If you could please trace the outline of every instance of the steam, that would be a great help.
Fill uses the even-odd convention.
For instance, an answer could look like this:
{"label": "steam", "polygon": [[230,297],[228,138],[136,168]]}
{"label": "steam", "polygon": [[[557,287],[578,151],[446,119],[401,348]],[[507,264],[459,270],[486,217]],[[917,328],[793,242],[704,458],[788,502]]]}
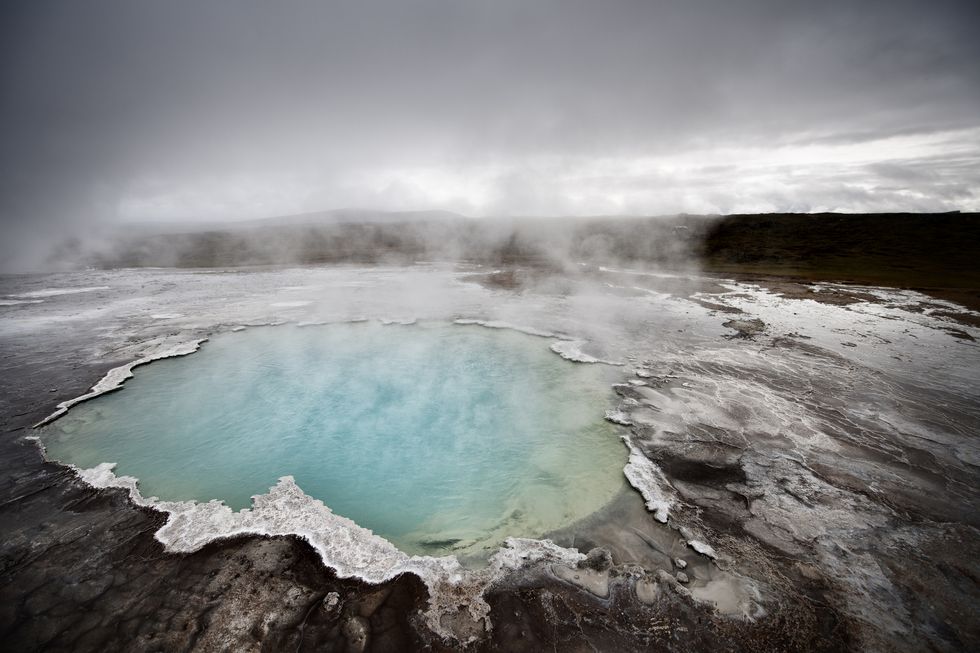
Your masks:
{"label": "steam", "polygon": [[175,232],[165,228],[125,228],[101,232],[97,238],[70,238],[60,241],[47,262],[66,269],[140,267],[201,267],[332,264],[337,263],[406,265],[421,262],[466,263],[487,266],[529,266],[546,273],[576,274],[584,264],[599,265],[665,266],[674,269],[690,269],[701,252],[703,236],[711,221],[701,217],[647,218],[606,218],[473,219],[462,216],[428,212],[390,214],[374,212],[329,212],[292,218],[214,226],[208,229]]}
{"label": "steam", "polygon": [[354,3],[138,3],[104,0],[95,2],[7,3],[0,12],[0,224],[0,268],[8,271],[61,266],[63,238],[75,238],[68,252],[98,249],[118,224],[230,222],[351,206],[386,211],[451,211],[482,218],[578,215],[638,215],[772,211],[935,211],[980,209],[975,180],[980,172],[980,141],[977,9],[969,0],[795,3],[775,2],[542,2],[446,3],[435,0],[372,0]]}

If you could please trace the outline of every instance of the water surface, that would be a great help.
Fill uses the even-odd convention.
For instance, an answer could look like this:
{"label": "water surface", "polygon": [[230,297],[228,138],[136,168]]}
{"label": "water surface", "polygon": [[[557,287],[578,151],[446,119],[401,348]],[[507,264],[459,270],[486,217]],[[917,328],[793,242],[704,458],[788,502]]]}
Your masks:
{"label": "water surface", "polygon": [[549,351],[550,340],[505,330],[447,324],[391,325],[366,323],[305,327],[267,327],[216,336],[191,356],[160,361],[138,369],[122,390],[77,406],[41,434],[51,457],[83,467],[117,461],[117,473],[138,477],[142,494],[170,500],[223,500],[235,509],[249,507],[251,495],[265,493],[282,475],[292,475],[306,493],[325,502],[330,508],[385,537],[407,552],[483,557],[509,536],[537,537],[596,511],[622,489],[626,452],[615,429],[601,419],[610,400],[611,367],[570,363]]}

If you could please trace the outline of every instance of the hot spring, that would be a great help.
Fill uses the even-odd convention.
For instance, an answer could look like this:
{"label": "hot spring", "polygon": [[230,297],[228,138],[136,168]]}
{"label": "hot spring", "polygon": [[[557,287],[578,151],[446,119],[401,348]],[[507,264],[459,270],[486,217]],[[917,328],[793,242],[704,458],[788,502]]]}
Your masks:
{"label": "hot spring", "polygon": [[86,468],[105,462],[118,462],[117,473],[137,477],[143,495],[169,500],[222,500],[236,510],[250,506],[250,496],[265,493],[282,476],[291,474],[304,492],[412,554],[454,553],[465,559],[483,559],[510,536],[539,537],[597,511],[624,487],[625,450],[614,427],[602,420],[610,399],[611,367],[568,362],[549,350],[550,340],[508,330],[438,323],[403,326],[358,323],[308,327],[278,326],[217,335],[191,356],[163,360],[138,368],[124,389],[76,406],[40,433],[50,457]]}

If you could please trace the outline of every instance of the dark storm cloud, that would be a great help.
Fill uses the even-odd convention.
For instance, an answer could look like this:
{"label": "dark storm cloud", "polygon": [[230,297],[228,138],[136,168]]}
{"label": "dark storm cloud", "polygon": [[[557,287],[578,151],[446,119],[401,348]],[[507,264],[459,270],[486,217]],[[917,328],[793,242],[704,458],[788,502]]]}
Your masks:
{"label": "dark storm cloud", "polygon": [[353,205],[387,208],[448,208],[477,214],[812,209],[976,208],[980,129],[980,13],[973,2],[691,2],[488,2],[399,0],[346,2],[34,2],[4,2],[0,22],[0,205],[4,259],[31,253],[27,241],[102,221],[161,219],[230,219]]}

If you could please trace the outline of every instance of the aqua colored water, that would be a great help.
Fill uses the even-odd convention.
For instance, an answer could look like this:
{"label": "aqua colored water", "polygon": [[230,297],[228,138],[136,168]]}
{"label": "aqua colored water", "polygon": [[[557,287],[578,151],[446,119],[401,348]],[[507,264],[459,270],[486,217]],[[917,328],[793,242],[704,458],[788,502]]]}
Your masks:
{"label": "aqua colored water", "polygon": [[117,461],[116,473],[137,476],[144,495],[176,500],[220,498],[236,509],[249,506],[251,495],[265,493],[282,475],[293,475],[301,488],[339,513],[385,537],[409,553],[457,552],[462,556],[484,556],[508,536],[536,537],[594,512],[622,488],[626,452],[615,431],[602,417],[610,399],[609,367],[569,363],[548,350],[549,340],[510,331],[445,324],[394,326],[364,323],[308,327],[279,326],[216,336],[192,356],[160,361],[138,369],[122,390],[79,405],[41,434],[51,457],[83,467]]}

